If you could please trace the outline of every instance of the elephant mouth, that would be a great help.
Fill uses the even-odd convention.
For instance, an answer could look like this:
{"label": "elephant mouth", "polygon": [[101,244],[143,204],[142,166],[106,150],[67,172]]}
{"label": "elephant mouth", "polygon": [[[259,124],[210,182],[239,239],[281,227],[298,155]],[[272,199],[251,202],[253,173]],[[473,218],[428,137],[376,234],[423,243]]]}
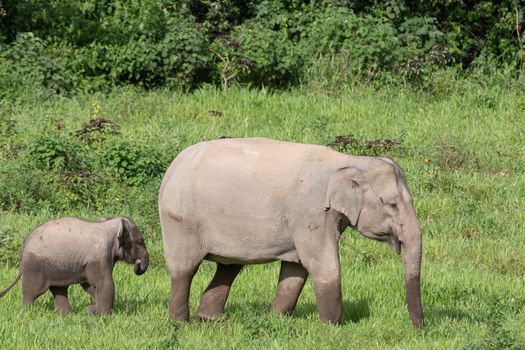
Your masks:
{"label": "elephant mouth", "polygon": [[143,261],[140,259],[136,259],[135,262],[134,267],[134,271],[136,275],[141,275],[145,273],[147,269],[147,266],[144,266]]}
{"label": "elephant mouth", "polygon": [[401,243],[397,237],[393,236],[392,236],[391,240],[391,244],[393,248],[397,255],[401,255]]}

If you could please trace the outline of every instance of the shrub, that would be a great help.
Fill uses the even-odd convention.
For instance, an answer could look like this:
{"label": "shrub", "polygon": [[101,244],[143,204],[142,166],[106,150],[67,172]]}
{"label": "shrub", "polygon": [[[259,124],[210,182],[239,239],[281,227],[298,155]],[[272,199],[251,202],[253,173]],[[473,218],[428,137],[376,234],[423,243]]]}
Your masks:
{"label": "shrub", "polygon": [[[14,119],[5,114],[0,112],[0,144],[6,141],[7,138],[15,133],[16,129],[16,123]],[[3,104],[1,100],[0,102],[0,108],[4,108],[6,107],[1,104]]]}
{"label": "shrub", "polygon": [[[53,213],[79,208],[98,208],[109,203],[126,191],[127,186],[142,186],[154,180],[159,180],[167,167],[168,161],[164,160],[156,150],[124,142],[116,137],[96,143],[83,144],[71,135],[52,134],[38,137],[28,144],[26,148],[15,156],[4,161],[0,170],[0,209],[31,213],[45,208]],[[113,187],[113,192],[109,191]]]}
{"label": "shrub", "polygon": [[5,228],[3,226],[0,230],[0,264],[5,265],[9,263],[15,264],[20,258],[20,252],[22,244],[19,235],[15,230],[10,227]]}
{"label": "shrub", "polygon": [[254,21],[244,24],[236,28],[229,37],[216,40],[211,47],[215,55],[216,69],[224,82],[225,78],[231,75],[237,82],[258,86],[284,87],[295,84],[300,81],[303,62],[295,44],[290,41],[285,33],[267,28],[264,23]]}
{"label": "shrub", "polygon": [[[17,96],[23,85],[64,93],[79,90],[104,90],[120,84],[134,84],[147,88],[162,86],[188,89],[207,82],[220,81],[226,88],[231,81],[258,86],[284,87],[315,78],[334,85],[357,81],[368,82],[379,77],[392,81],[408,81],[420,88],[428,88],[434,70],[444,65],[461,64],[461,68],[480,67],[487,62],[495,68],[510,67],[514,73],[523,73],[525,53],[522,31],[525,22],[523,12],[515,1],[505,0],[497,3],[489,0],[475,2],[445,1],[416,2],[403,0],[363,2],[333,0],[316,2],[267,0],[262,2],[233,0],[215,1],[194,1],[140,0],[100,2],[96,0],[56,2],[25,0],[0,2],[0,45],[7,44],[0,55],[0,96]],[[446,48],[448,58],[437,63],[432,57],[436,47]]]}
{"label": "shrub", "polygon": [[206,38],[199,31],[191,18],[173,17],[167,19],[167,26],[170,30],[156,40],[147,36],[131,37],[128,42],[115,44],[93,43],[79,50],[79,66],[84,75],[98,81],[102,86],[106,80],[114,84],[131,83],[140,85],[147,88],[164,85],[171,87],[186,88],[193,86],[202,80],[208,67],[209,57],[207,50]]}
{"label": "shrub", "polygon": [[[394,21],[384,17],[374,17],[370,15],[357,15],[345,8],[330,8],[326,10],[315,14],[312,22],[304,32],[304,38],[300,44],[302,49],[303,57],[309,58],[310,73],[314,72],[314,79],[322,79],[338,83],[346,83],[354,81],[363,81],[368,82],[385,72],[396,76],[400,75],[410,81],[416,80],[419,82],[421,76],[431,71],[433,67],[449,62],[434,52],[439,45],[444,35],[435,27],[435,19],[414,17],[404,21],[398,26]],[[447,50],[441,49],[440,54]]]}
{"label": "shrub", "polygon": [[[27,4],[21,4],[18,15],[27,12],[27,16],[42,25],[27,29],[35,32],[19,33],[14,41],[9,44],[0,56],[11,67],[12,72],[0,70],[0,79],[7,81],[9,77],[2,79],[3,74],[16,77],[23,77],[25,85],[37,84],[60,93],[78,90],[97,90],[125,83],[137,84],[147,88],[164,85],[171,87],[184,88],[191,87],[205,79],[208,74],[210,56],[206,37],[191,15],[187,16],[177,11],[164,8],[159,1],[132,1],[125,4],[115,4],[115,8],[104,11],[104,6],[98,8],[94,2],[83,3],[55,4],[52,11],[48,11],[45,4],[39,4],[29,12]],[[82,20],[77,13],[83,13],[88,16]]]}
{"label": "shrub", "polygon": [[36,139],[29,143],[26,150],[28,156],[32,163],[43,169],[50,169],[71,170],[80,169],[82,166],[82,157],[78,149],[78,145],[73,145],[70,140],[56,135],[47,135]]}
{"label": "shrub", "polygon": [[37,37],[32,33],[20,33],[14,42],[10,44],[4,52],[0,55],[0,59],[7,61],[7,65],[12,71],[9,75],[14,77],[14,84],[19,85],[20,83],[40,87],[45,87],[57,92],[63,92],[72,90],[74,83],[74,78],[69,66],[71,62],[70,57],[73,55],[71,47],[63,43],[59,43],[51,44]]}
{"label": "shrub", "polygon": [[44,208],[48,208],[52,206],[56,208],[60,206],[62,199],[58,192],[53,184],[55,179],[53,174],[41,169],[32,166],[28,160],[23,157],[17,157],[16,159],[4,162],[0,168],[0,209],[21,211],[29,213],[36,213]]}
{"label": "shrub", "polygon": [[156,150],[143,147],[133,146],[127,143],[115,140],[109,144],[109,146],[102,150],[101,157],[105,167],[111,175],[115,175],[131,186],[135,186],[143,184],[154,178],[159,178],[164,172],[167,167],[167,163]]}

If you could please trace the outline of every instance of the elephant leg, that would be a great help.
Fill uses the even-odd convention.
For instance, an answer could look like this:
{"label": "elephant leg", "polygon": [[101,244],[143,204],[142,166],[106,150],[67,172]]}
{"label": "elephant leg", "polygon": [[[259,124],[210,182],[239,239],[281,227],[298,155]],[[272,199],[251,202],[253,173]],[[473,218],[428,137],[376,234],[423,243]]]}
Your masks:
{"label": "elephant leg", "polygon": [[173,273],[171,279],[171,297],[169,307],[169,313],[170,319],[180,321],[189,321],[189,298],[192,279],[198,268],[198,265],[195,269],[187,271],[177,271]]}
{"label": "elephant leg", "polygon": [[108,260],[91,263],[86,268],[86,273],[87,283],[94,289],[95,293],[94,292],[95,305],[89,305],[87,310],[89,314],[97,314],[99,315],[111,313],[113,307],[115,291],[115,287],[112,274],[112,261]]}
{"label": "elephant leg", "polygon": [[50,287],[49,289],[53,295],[54,297],[54,302],[56,309],[64,314],[68,314],[70,311],[70,305],[68,299],[68,286],[62,287],[58,287],[54,286],[56,287]]}
{"label": "elephant leg", "polygon": [[324,322],[335,324],[340,324],[342,315],[342,296],[340,278],[333,276],[331,280],[325,281],[323,277],[311,275],[313,280],[316,293],[317,306],[320,318]]}
{"label": "elephant leg", "polygon": [[282,261],[276,295],[272,307],[272,311],[279,314],[288,315],[294,311],[300,294],[308,276],[308,272],[301,264]]}
{"label": "elephant leg", "polygon": [[33,304],[36,299],[45,292],[48,288],[46,281],[43,275],[43,271],[37,267],[24,267],[22,273],[22,303],[27,306]]}
{"label": "elephant leg", "polygon": [[188,223],[182,218],[166,213],[160,213],[163,234],[164,252],[165,261],[171,278],[171,296],[169,304],[169,316],[171,320],[184,321],[189,321],[189,298],[192,280],[201,263],[208,252],[203,250],[200,238],[200,234],[194,231],[193,223]]}
{"label": "elephant leg", "polygon": [[[337,237],[335,233],[327,232],[315,232],[316,236],[312,236],[311,232],[307,231],[307,234],[299,235],[299,239],[295,242],[300,261],[312,277],[316,293],[316,299],[318,312],[321,320],[328,323],[337,324],[341,323],[342,309],[342,297],[340,275],[340,267]],[[315,239],[310,238],[315,237]]]}
{"label": "elephant leg", "polygon": [[217,267],[216,272],[211,282],[202,295],[197,313],[198,317],[205,320],[211,320],[216,319],[224,313],[224,309],[229,293],[231,287],[236,277],[241,270],[243,266],[234,264],[228,265],[217,263]]}
{"label": "elephant leg", "polygon": [[113,307],[115,290],[115,286],[113,280],[111,276],[107,276],[98,280],[94,283],[95,291],[95,305],[88,306],[88,313],[101,315],[111,313]]}
{"label": "elephant leg", "polygon": [[95,287],[91,285],[87,282],[83,282],[85,283],[81,283],[82,288],[94,299],[95,299],[96,295],[96,291]]}

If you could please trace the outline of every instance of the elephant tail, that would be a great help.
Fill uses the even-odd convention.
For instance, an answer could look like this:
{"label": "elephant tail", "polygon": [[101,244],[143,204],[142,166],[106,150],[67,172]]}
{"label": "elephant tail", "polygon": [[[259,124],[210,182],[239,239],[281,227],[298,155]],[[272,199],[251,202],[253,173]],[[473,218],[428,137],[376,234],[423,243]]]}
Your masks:
{"label": "elephant tail", "polygon": [[7,294],[16,284],[18,282],[22,275],[22,272],[20,271],[14,282],[7,287],[7,288],[2,291],[0,291],[0,298],[1,298]]}

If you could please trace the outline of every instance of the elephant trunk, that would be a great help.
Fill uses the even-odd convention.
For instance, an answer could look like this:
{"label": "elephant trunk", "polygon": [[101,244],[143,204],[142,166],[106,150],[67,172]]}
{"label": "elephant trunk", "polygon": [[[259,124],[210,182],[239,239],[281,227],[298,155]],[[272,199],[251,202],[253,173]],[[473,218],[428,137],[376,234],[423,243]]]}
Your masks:
{"label": "elephant trunk", "polygon": [[134,270],[135,274],[137,275],[141,275],[146,272],[147,269],[149,264],[149,256],[147,252],[143,254],[135,261]]}
{"label": "elephant trunk", "polygon": [[409,229],[405,233],[406,238],[403,243],[402,247],[403,253],[405,279],[406,299],[407,306],[411,320],[415,327],[419,329],[423,327],[423,311],[421,302],[420,287],[420,280],[422,253],[422,242],[420,229],[416,220],[415,224],[409,226]]}

